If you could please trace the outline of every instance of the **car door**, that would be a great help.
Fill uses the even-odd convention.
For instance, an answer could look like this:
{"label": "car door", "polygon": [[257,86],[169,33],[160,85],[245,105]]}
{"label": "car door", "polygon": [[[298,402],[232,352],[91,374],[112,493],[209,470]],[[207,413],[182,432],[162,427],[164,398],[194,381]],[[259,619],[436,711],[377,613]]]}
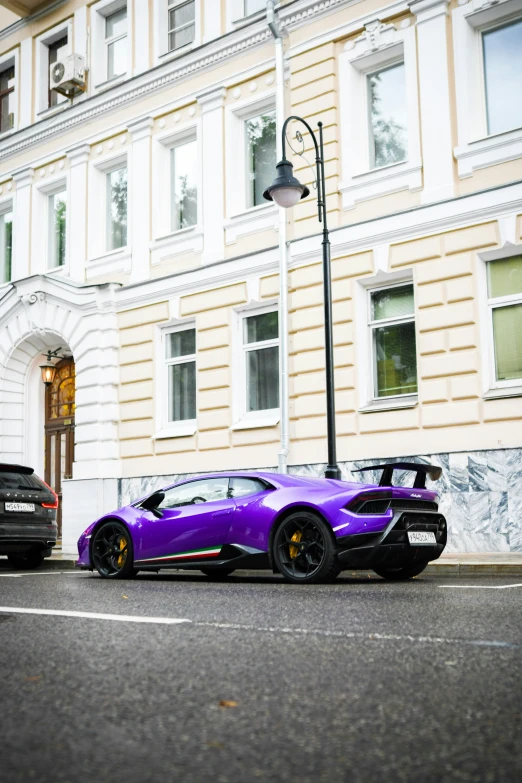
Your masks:
{"label": "car door", "polygon": [[165,490],[165,496],[158,509],[161,517],[151,511],[143,511],[142,519],[146,524],[140,525],[140,532],[135,543],[135,564],[164,564],[213,559],[218,557],[222,546],[225,542],[236,508],[234,500],[228,497],[229,477],[201,479],[187,482]]}

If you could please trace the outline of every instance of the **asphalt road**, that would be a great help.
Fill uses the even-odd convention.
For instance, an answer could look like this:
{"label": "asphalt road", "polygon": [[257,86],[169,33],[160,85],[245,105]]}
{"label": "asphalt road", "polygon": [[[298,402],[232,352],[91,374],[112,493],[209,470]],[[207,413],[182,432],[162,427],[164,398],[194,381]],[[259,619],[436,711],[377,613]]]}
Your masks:
{"label": "asphalt road", "polygon": [[[514,577],[459,579],[424,577],[409,583],[387,583],[377,577],[343,578],[328,586],[288,586],[274,576],[233,576],[221,584],[197,574],[141,575],[132,582],[109,582],[87,573],[36,572],[13,578],[3,563],[0,569],[0,778],[2,782],[165,781],[281,781],[358,783],[408,781],[508,782],[522,780],[522,587]],[[28,614],[13,611],[20,608],[89,613],[95,616]]]}

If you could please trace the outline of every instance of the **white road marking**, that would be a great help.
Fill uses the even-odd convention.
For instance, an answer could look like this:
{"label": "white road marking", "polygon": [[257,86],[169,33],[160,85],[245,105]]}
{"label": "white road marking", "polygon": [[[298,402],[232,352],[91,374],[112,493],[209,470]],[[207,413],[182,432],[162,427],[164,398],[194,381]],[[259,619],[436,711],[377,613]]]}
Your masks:
{"label": "white road marking", "polygon": [[418,643],[488,647],[501,648],[520,648],[520,644],[493,640],[471,640],[454,638],[376,633],[368,633],[285,627],[261,627],[253,625],[215,622],[195,621],[185,618],[154,617],[112,614],[106,614],[86,612],[0,606],[0,614],[23,614],[106,620],[123,622],[168,625],[187,624],[198,627],[256,632],[260,633],[305,635],[319,637],[369,640],[370,641],[404,641]]}
{"label": "white road marking", "polygon": [[517,584],[503,585],[492,586],[474,585],[439,585],[438,588],[459,589],[508,589],[513,588],[522,587],[522,582]]}
{"label": "white road marking", "polygon": [[97,613],[73,611],[12,607],[0,607],[0,613],[15,614],[23,614],[53,616],[68,617],[87,619],[93,619],[126,622],[156,624],[172,625],[192,622],[191,620],[182,618],[154,617],[139,616]]}

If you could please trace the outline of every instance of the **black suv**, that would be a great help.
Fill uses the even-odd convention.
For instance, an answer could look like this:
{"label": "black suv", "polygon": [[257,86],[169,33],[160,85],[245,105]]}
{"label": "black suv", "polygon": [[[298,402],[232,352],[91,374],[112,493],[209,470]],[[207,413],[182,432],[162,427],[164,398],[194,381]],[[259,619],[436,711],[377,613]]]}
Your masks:
{"label": "black suv", "polygon": [[57,533],[56,517],[58,505],[58,497],[48,485],[35,475],[32,468],[11,464],[0,463],[0,555],[7,555],[10,565],[16,568],[30,569],[39,567],[45,557],[49,557],[56,543]]}

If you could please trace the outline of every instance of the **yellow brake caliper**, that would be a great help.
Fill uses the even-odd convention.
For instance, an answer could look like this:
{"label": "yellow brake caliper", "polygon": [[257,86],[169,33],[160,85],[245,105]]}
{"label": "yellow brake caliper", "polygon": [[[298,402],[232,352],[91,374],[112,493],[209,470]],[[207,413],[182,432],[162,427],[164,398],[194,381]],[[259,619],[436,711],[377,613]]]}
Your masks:
{"label": "yellow brake caliper", "polygon": [[[289,548],[289,553],[291,558],[294,559],[298,556],[299,552],[299,547],[290,545]],[[291,540],[297,543],[301,541],[302,537],[302,531],[296,531],[291,538]]]}
{"label": "yellow brake caliper", "polygon": [[120,546],[119,546],[121,554],[118,555],[118,559],[117,563],[118,567],[120,567],[125,563],[126,555],[127,541],[123,536],[120,540]]}

